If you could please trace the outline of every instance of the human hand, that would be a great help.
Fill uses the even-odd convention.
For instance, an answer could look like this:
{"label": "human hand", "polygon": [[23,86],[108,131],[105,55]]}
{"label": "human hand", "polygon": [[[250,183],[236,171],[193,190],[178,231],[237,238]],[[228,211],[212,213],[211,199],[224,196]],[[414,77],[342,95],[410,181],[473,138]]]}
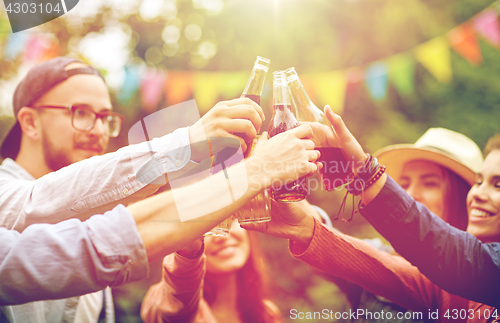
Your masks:
{"label": "human hand", "polygon": [[203,246],[203,238],[195,240],[185,247],[177,251],[178,254],[182,256],[190,259],[194,259],[195,257],[200,251]]}
{"label": "human hand", "polygon": [[319,151],[314,150],[314,142],[310,139],[312,135],[312,128],[308,125],[302,125],[298,127],[277,135],[269,139],[266,132],[260,137],[250,158],[246,160],[248,167],[247,169],[251,176],[250,183],[262,183],[264,187],[269,187],[273,181],[279,181],[282,183],[295,180],[303,176],[313,173],[318,170],[318,165],[314,163],[320,155]]}
{"label": "human hand", "polygon": [[304,247],[309,245],[314,229],[314,220],[312,212],[316,212],[310,206],[306,200],[293,203],[281,203],[273,201],[271,207],[272,219],[270,222],[260,223],[251,223],[241,224],[242,227],[248,230],[252,230],[272,235],[277,237],[289,239],[295,241]]}
{"label": "human hand", "polygon": [[353,169],[354,174],[357,175],[358,171],[364,164],[367,159],[367,156],[358,142],[350,132],[345,125],[341,117],[333,112],[328,105],[325,108],[325,114],[327,118],[331,124],[337,136],[338,142],[342,150],[344,155],[347,159],[352,161]]}
{"label": "human hand", "polygon": [[315,148],[322,147],[339,147],[338,141],[334,130],[330,127],[317,122],[301,122],[301,124],[305,124],[309,125],[312,129],[313,133],[311,140],[315,143]]}
{"label": "human hand", "polygon": [[[189,138],[191,143],[201,142],[214,137],[222,137],[233,138],[239,141],[244,153],[247,148],[247,143],[251,143],[258,133],[265,118],[264,113],[261,107],[253,101],[247,98],[239,98],[228,101],[222,101],[218,103],[211,109],[199,120],[194,125],[189,128]],[[201,151],[202,146],[194,145],[192,151],[192,160],[199,161],[206,158],[206,151]],[[214,151],[211,153],[215,154],[218,152]]]}

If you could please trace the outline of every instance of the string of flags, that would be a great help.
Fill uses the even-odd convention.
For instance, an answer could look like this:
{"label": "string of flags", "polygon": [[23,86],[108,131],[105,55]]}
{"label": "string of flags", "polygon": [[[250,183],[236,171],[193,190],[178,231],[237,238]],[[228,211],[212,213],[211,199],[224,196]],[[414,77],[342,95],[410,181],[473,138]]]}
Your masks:
{"label": "string of flags", "polygon": [[[310,97],[320,105],[328,104],[338,113],[342,112],[346,95],[356,90],[363,82],[373,100],[378,101],[385,99],[390,82],[401,95],[411,94],[414,90],[415,65],[419,63],[440,82],[446,83],[451,81],[453,75],[451,65],[450,48],[474,66],[482,64],[482,56],[479,45],[478,35],[496,49],[500,49],[500,33],[499,12],[492,6],[477,14],[467,21],[449,31],[446,35],[436,37],[408,51],[362,66],[347,69],[320,73],[299,75]],[[244,71],[228,72],[177,71],[162,69],[140,69],[137,65],[124,66],[124,81],[116,96],[120,104],[127,105],[136,95],[140,96],[141,108],[148,112],[155,111],[163,97],[168,106],[194,98],[201,110],[208,111],[217,101],[239,97],[244,87],[251,68]],[[4,43],[3,54],[4,60],[12,60],[23,54],[23,63],[34,63],[46,60],[59,55],[60,51],[58,40],[44,34],[31,34],[16,33],[8,35],[7,41],[0,39],[0,43]]]}

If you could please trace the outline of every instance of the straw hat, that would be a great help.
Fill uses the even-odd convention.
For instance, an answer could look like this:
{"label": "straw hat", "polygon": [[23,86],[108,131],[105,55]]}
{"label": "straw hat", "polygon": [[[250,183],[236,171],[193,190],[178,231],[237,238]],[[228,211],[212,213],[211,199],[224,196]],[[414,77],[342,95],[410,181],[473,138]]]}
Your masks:
{"label": "straw hat", "polygon": [[430,128],[413,144],[400,144],[388,146],[378,151],[373,155],[378,158],[381,164],[386,166],[388,175],[395,179],[399,178],[404,165],[408,162],[416,160],[421,160],[433,162],[450,170],[465,180],[471,187],[475,181],[475,173],[479,171],[483,161],[483,157],[480,149],[471,139],[459,133],[443,128]]}

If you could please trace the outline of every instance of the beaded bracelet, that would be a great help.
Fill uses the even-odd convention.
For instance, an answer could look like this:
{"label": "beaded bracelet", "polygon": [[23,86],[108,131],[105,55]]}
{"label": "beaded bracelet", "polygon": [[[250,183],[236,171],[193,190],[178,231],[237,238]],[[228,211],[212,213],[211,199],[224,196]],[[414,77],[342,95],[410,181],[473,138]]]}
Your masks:
{"label": "beaded bracelet", "polygon": [[343,221],[352,221],[354,213],[358,212],[359,207],[354,211],[354,196],[357,196],[361,194],[375,183],[382,175],[385,172],[386,168],[385,166],[379,164],[378,159],[368,154],[368,157],[364,164],[362,168],[357,175],[355,179],[346,186],[347,191],[340,208],[336,218],[334,220],[338,219],[341,212],[343,213],[345,209],[346,200],[349,193],[353,195],[352,211],[351,216],[348,220],[346,220],[342,217]]}

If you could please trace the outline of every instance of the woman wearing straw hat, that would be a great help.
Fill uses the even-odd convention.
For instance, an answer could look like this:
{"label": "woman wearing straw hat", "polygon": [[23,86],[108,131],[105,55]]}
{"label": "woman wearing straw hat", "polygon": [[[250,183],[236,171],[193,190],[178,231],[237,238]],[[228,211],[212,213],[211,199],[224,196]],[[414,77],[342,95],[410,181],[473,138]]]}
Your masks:
{"label": "woman wearing straw hat", "polygon": [[[475,173],[479,170],[482,163],[482,155],[478,146],[469,138],[459,133],[443,128],[430,128],[413,144],[400,144],[388,146],[376,152],[374,156],[378,158],[379,162],[387,167],[386,172],[412,197],[454,227],[463,230],[467,228],[468,218],[466,202],[467,194],[475,180]],[[360,291],[360,286],[343,282],[340,286],[351,302],[356,308],[372,312],[391,311],[396,315],[395,311],[402,311],[403,309],[384,298],[373,294],[366,290]],[[408,319],[403,322],[416,322],[417,320]],[[371,322],[364,317],[363,322]]]}
{"label": "woman wearing straw hat", "polygon": [[423,204],[431,211],[455,227],[462,230],[466,229],[468,221],[466,202],[467,193],[475,182],[475,174],[479,171],[483,161],[482,153],[477,145],[469,138],[459,133],[443,128],[430,128],[413,144],[401,144],[388,146],[378,151],[374,154],[382,165],[386,165],[386,172],[411,196],[417,201]]}

